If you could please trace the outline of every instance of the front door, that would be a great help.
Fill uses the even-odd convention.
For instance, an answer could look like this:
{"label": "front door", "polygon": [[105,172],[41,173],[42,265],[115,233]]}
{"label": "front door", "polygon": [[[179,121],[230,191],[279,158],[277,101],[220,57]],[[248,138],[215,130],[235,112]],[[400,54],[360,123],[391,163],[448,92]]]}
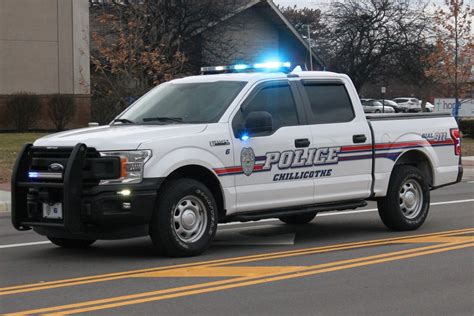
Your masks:
{"label": "front door", "polygon": [[[311,145],[311,132],[308,126],[302,124],[306,119],[302,105],[298,98],[294,99],[297,92],[288,81],[271,81],[258,85],[236,113],[232,121],[234,137],[234,160],[237,167],[236,171],[235,180],[237,199],[237,212],[242,212],[291,206],[309,204],[313,203],[313,180],[302,176],[307,171],[312,168],[303,164],[301,158],[305,150]],[[266,111],[271,115],[273,128],[271,132],[241,135],[244,123],[250,112]]]}

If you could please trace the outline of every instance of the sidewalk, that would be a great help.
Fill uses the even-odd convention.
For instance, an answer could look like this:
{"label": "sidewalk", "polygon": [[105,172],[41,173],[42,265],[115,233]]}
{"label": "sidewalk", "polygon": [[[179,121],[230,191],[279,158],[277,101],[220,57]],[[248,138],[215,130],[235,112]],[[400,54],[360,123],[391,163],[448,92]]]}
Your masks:
{"label": "sidewalk", "polygon": [[[11,212],[11,202],[10,183],[0,183],[0,212]],[[472,181],[474,180],[474,156],[467,157],[463,157],[462,162],[464,170],[463,180]]]}

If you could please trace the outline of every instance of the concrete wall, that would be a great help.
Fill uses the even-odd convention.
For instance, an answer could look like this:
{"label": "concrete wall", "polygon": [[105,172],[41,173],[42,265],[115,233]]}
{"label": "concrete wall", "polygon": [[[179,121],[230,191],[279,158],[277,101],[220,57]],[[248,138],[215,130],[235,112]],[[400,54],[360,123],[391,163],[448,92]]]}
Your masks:
{"label": "concrete wall", "polygon": [[[80,99],[79,103],[83,104],[90,94],[89,41],[89,8],[88,0],[0,0],[0,97],[0,113],[4,112],[5,96],[21,91],[37,94],[43,97],[58,93],[75,95]],[[0,128],[5,128],[0,121]],[[81,125],[85,122],[77,122]]]}
{"label": "concrete wall", "polygon": [[10,94],[19,91],[25,91],[40,94],[64,93],[71,94],[90,94],[89,65],[89,33],[88,0],[0,0],[0,94]]}

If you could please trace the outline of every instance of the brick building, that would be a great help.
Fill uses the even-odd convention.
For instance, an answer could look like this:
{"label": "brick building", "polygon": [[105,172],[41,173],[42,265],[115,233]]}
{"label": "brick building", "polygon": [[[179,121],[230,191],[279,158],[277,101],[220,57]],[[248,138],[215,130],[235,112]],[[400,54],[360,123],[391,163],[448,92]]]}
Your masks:
{"label": "brick building", "polygon": [[45,105],[53,94],[64,94],[73,95],[77,109],[73,124],[69,127],[83,126],[89,121],[90,113],[89,39],[89,21],[88,0],[0,0],[0,130],[12,128],[9,120],[5,113],[7,96],[19,92],[26,92],[38,95],[43,106],[40,118],[33,128],[49,129],[53,127],[48,118]]}
{"label": "brick building", "polygon": [[[64,94],[73,95],[77,109],[75,118],[68,128],[85,126],[90,119],[90,93],[89,0],[0,0],[0,130],[7,130],[13,128],[5,112],[8,95],[20,92],[27,92],[39,95],[43,106],[40,118],[33,127],[39,129],[53,129],[52,125],[48,118],[46,104],[53,94]],[[288,22],[271,0],[235,0],[240,4],[232,14],[227,14],[219,23],[197,33],[196,40],[201,41],[204,45],[217,36],[227,38],[236,48],[234,52],[219,57],[203,49],[201,59],[202,65],[230,64],[236,61],[245,62],[254,62],[262,59],[279,56],[296,64],[308,67],[311,63],[307,43]],[[322,61],[313,52],[312,56],[314,69],[322,69]],[[108,0],[91,0],[97,3]]]}

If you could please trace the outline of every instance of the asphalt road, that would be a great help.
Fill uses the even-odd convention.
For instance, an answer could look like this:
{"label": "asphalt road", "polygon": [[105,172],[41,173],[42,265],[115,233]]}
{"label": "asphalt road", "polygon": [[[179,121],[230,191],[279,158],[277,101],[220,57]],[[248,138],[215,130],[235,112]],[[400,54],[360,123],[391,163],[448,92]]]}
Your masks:
{"label": "asphalt road", "polygon": [[243,224],[227,224],[219,227],[215,243],[205,254],[193,258],[173,259],[154,256],[150,240],[143,238],[120,241],[99,241],[87,250],[70,250],[57,248],[32,232],[18,232],[11,228],[8,214],[0,214],[0,313],[42,314],[139,315],[276,315],[474,315],[474,182],[470,181],[433,191],[430,213],[426,222],[419,230],[412,232],[392,232],[387,230],[380,221],[372,203],[364,209],[347,212],[319,214],[312,223],[300,226],[289,226],[274,220]]}

